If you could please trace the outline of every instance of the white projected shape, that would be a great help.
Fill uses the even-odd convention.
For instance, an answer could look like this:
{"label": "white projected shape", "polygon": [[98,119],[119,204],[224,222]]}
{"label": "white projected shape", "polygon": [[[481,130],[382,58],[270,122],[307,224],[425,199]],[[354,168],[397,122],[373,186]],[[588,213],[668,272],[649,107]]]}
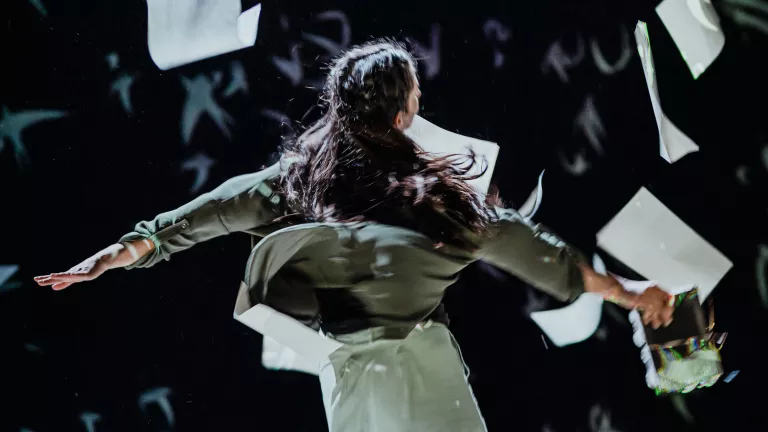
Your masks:
{"label": "white projected shape", "polygon": [[591,432],[620,432],[620,430],[616,429],[612,424],[610,411],[601,407],[600,405],[595,405],[590,409],[589,418],[590,428]]}
{"label": "white projected shape", "polygon": [[645,278],[656,281],[663,287],[676,287],[694,284],[698,286],[700,300],[703,301],[711,292],[732,266],[732,262],[681,220],[645,188],[641,188],[637,193],[612,220],[597,233],[599,247]]}
{"label": "white projected shape", "polygon": [[713,6],[708,0],[664,0],[656,8],[656,12],[669,32],[672,38],[682,55],[695,79],[699,77],[719,55],[725,45],[725,37],[719,25],[719,19]]}
{"label": "white projected shape", "polygon": [[768,309],[768,278],[766,273],[768,272],[768,245],[760,244],[758,248],[758,255],[756,261],[756,277],[758,284],[758,289],[763,307]]}
{"label": "white projected shape", "polygon": [[206,112],[228,139],[230,137],[229,124],[233,123],[233,118],[222,108],[217,103],[214,96],[214,90],[219,87],[221,80],[221,74],[214,73],[212,80],[202,74],[197,75],[192,79],[181,77],[182,83],[186,90],[187,94],[182,114],[181,127],[182,137],[185,144],[189,144],[195,128],[202,114]]}
{"label": "white projected shape", "polygon": [[28,0],[31,5],[35,7],[42,16],[47,16],[48,12],[41,0]]}
{"label": "white projected shape", "polygon": [[483,165],[481,157],[485,156],[487,163],[487,169],[483,176],[467,182],[483,194],[487,194],[500,147],[494,143],[453,133],[437,126],[419,116],[415,116],[411,126],[404,133],[426,151],[439,155],[454,154],[468,154],[467,148],[470,147],[477,154],[477,162],[468,174],[472,175],[480,173]]}
{"label": "white projected shape", "polygon": [[127,114],[132,114],[133,110],[130,95],[130,91],[136,77],[127,74],[123,74],[112,84],[110,92],[111,94],[118,93],[122,105]]}
{"label": "white projected shape", "polygon": [[226,89],[223,90],[223,95],[225,98],[230,97],[236,93],[241,92],[245,94],[249,94],[249,86],[246,73],[242,63],[236,61],[231,64],[231,79],[229,84]]}
{"label": "white projected shape", "polygon": [[761,152],[761,156],[763,164],[765,167],[767,171],[768,169],[768,144],[764,145],[762,150]]}
{"label": "white projected shape", "polygon": [[182,171],[193,171],[195,174],[195,180],[192,187],[190,189],[190,194],[195,195],[208,180],[211,167],[217,162],[203,153],[198,153],[192,157],[189,158],[182,163]]}
{"label": "white projected shape", "polygon": [[105,61],[106,60],[109,66],[110,70],[114,71],[115,70],[119,68],[120,63],[119,56],[120,55],[115,52],[113,52],[105,56]]}
{"label": "white projected shape", "polygon": [[[487,39],[505,43],[508,42],[511,36],[511,32],[509,28],[505,26],[496,19],[488,19],[483,26],[483,30]],[[505,58],[504,54],[496,47],[494,47],[494,67],[497,69],[503,66]]]}
{"label": "white projected shape", "polygon": [[224,54],[252,46],[256,42],[261,3],[242,13],[240,0],[206,0],[186,1],[164,0],[147,0],[148,12],[148,43],[150,55],[153,61],[161,70],[165,70]]}
{"label": "white projected shape", "polygon": [[768,20],[754,13],[768,14],[768,3],[764,0],[725,0],[723,9],[739,27],[746,28],[750,28],[768,35]]}
{"label": "white projected shape", "polygon": [[302,33],[303,37],[307,40],[325,49],[331,56],[335,56],[339,54],[348,47],[351,41],[351,27],[348,18],[344,12],[336,10],[329,10],[316,15],[315,19],[319,21],[338,21],[341,26],[341,38],[339,42],[333,40],[324,36],[306,33]]}
{"label": "white projected shape", "polygon": [[577,54],[571,55],[565,52],[559,40],[551,44],[541,65],[541,69],[542,73],[547,74],[551,68],[557,73],[562,83],[569,83],[569,78],[567,71],[574,68],[579,65],[584,58],[585,54],[585,48],[583,39],[579,36],[578,43]]}
{"label": "white projected shape", "polygon": [[425,76],[428,81],[437,76],[441,69],[441,28],[439,24],[433,24],[431,28],[429,39],[429,46],[425,45],[412,38],[407,38],[413,44],[413,51],[420,63],[425,66]]}
{"label": "white projected shape", "polygon": [[85,412],[80,416],[80,420],[81,420],[85,426],[88,432],[95,432],[95,423],[101,420],[101,416],[97,413],[89,412]]}
{"label": "white projected shape", "polygon": [[601,72],[605,75],[612,75],[625,69],[631,60],[632,56],[632,48],[629,42],[629,36],[626,27],[622,26],[621,41],[621,54],[618,60],[613,64],[611,64],[606,60],[598,43],[595,39],[592,39],[590,45],[591,52],[596,65]]}
{"label": "white projected shape", "polygon": [[138,400],[138,404],[142,411],[147,412],[147,406],[151,403],[156,403],[161,409],[165,416],[169,426],[172,428],[175,424],[175,416],[168,397],[171,392],[170,388],[164,387],[149,390],[141,394]]}
{"label": "white projected shape", "polygon": [[569,161],[563,150],[560,150],[558,153],[559,160],[565,171],[574,176],[580,176],[587,172],[590,169],[591,165],[584,154],[584,150],[580,150],[575,156],[573,162]]}
{"label": "white projected shape", "polygon": [[17,162],[21,168],[30,162],[21,137],[23,131],[27,128],[43,121],[58,119],[67,115],[65,111],[51,110],[32,110],[16,112],[11,112],[3,105],[0,120],[0,152],[4,147],[4,142],[7,138],[13,147]]}
{"label": "white projected shape", "polygon": [[699,147],[686,135],[676,127],[674,123],[665,115],[661,107],[659,94],[647,28],[645,22],[638,22],[635,31],[635,37],[638,47],[639,55],[642,63],[648,89],[659,133],[660,155],[671,164],[692,152],[698,151]]}
{"label": "white projected shape", "polygon": [[271,60],[274,66],[290,80],[293,86],[297,86],[303,80],[304,74],[303,67],[301,63],[301,59],[299,53],[299,46],[296,44],[291,47],[290,55],[291,55],[290,60],[282,57],[272,56]]}
{"label": "white projected shape", "polygon": [[600,155],[604,153],[601,141],[601,138],[605,137],[606,131],[598,112],[594,104],[594,97],[589,93],[585,98],[584,104],[581,111],[574,120],[574,125],[581,129],[595,151]]}

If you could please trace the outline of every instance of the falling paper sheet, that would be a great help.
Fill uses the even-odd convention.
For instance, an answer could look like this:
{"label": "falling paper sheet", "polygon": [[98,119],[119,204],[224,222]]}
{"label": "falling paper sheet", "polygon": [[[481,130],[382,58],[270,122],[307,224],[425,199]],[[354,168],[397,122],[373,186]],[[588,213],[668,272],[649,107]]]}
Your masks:
{"label": "falling paper sheet", "polygon": [[160,69],[165,70],[252,46],[256,42],[261,3],[243,13],[240,0],[204,0],[186,1],[164,0],[147,0],[148,10],[148,45],[151,58]]}
{"label": "falling paper sheet", "polygon": [[656,11],[682,55],[695,80],[701,75],[717,57],[724,47],[725,37],[720,27],[719,19],[714,8],[709,0],[664,0],[656,7]]}
{"label": "falling paper sheet", "polygon": [[531,313],[531,318],[547,335],[556,346],[563,346],[581,342],[592,336],[598,328],[602,313],[603,298],[593,293],[583,293],[573,303],[560,309]]}
{"label": "falling paper sheet", "polygon": [[478,156],[477,163],[468,174],[472,175],[480,173],[483,166],[482,159],[484,155],[486,159],[488,168],[483,176],[467,182],[479,191],[485,194],[488,190],[496,161],[498,156],[499,146],[494,143],[474,138],[463,136],[443,129],[431,123],[419,116],[416,115],[410,128],[406,129],[405,134],[427,151],[436,154],[468,154],[467,148],[470,147]]}
{"label": "falling paper sheet", "polygon": [[313,330],[296,320],[264,304],[259,304],[249,309],[248,292],[245,283],[241,283],[235,306],[234,318],[254,330],[264,335],[264,343],[262,347],[262,362],[266,369],[297,370],[317,375],[320,367],[320,362],[341,346],[342,344],[326,337]]}
{"label": "falling paper sheet", "polygon": [[535,215],[539,208],[543,199],[543,178],[545,171],[544,169],[539,175],[537,187],[531,193],[528,198],[518,210],[518,213],[527,220],[531,220]]}
{"label": "falling paper sheet", "polygon": [[296,371],[314,375],[319,375],[319,362],[309,360],[304,357],[299,355],[293,350],[281,344],[269,336],[264,336],[262,350],[262,364],[266,369],[273,370]]}
{"label": "falling paper sheet", "polygon": [[642,187],[623,209],[597,234],[598,246],[637,273],[650,280],[658,281],[662,287],[676,287],[694,284],[699,287],[699,298],[702,303],[732,266],[732,262],[683,222],[646,189]]}
{"label": "falling paper sheet", "polygon": [[651,50],[647,27],[644,22],[638,22],[635,31],[635,37],[645,76],[659,133],[660,155],[671,164],[688,154],[699,150],[698,146],[672,123],[664,113],[661,107],[654,65]]}
{"label": "falling paper sheet", "polygon": [[[602,315],[603,298],[595,293],[583,293],[573,303],[563,308],[552,310],[531,313],[530,317],[541,329],[555,345],[559,347],[581,342],[592,336],[598,328]],[[593,258],[593,266],[598,273],[604,274],[605,267],[598,255]]]}
{"label": "falling paper sheet", "polygon": [[[278,344],[288,348],[303,358],[301,363],[318,363],[318,368],[310,367],[315,374],[318,369],[320,361],[327,358],[332,352],[339,348],[342,344],[319,334],[298,321],[263,304],[258,304],[243,313],[234,315],[235,319],[271,339]],[[274,342],[269,342],[274,346]]]}

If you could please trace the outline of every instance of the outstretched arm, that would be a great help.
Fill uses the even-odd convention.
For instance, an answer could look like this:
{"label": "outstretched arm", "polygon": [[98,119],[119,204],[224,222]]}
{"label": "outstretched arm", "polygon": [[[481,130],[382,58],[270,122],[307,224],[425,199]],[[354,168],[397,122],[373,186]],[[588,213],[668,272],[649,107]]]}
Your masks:
{"label": "outstretched arm", "polygon": [[592,292],[627,309],[642,308],[646,322],[656,326],[667,325],[671,322],[672,307],[667,304],[668,296],[658,288],[651,288],[641,295],[628,292],[613,276],[597,274],[588,263],[583,254],[540,226],[531,224],[523,219],[516,211],[496,208],[500,221],[498,226],[494,227],[490,237],[481,248],[481,259],[518,277],[561,301],[571,301],[584,292]]}
{"label": "outstretched arm", "polygon": [[150,221],[138,222],[133,231],[120,238],[120,243],[138,240],[149,240],[156,246],[153,250],[134,263],[126,267],[126,269],[151,267],[162,260],[169,260],[172,254],[185,250],[197,244],[229,233],[250,230],[268,224],[274,219],[282,214],[282,200],[273,192],[274,184],[279,175],[279,163],[264,170],[232,178],[213,190],[174,210],[160,214]]}
{"label": "outstretched arm", "polygon": [[118,242],[104,249],[66,272],[36,277],[34,281],[43,286],[52,285],[54,289],[62,289],[76,282],[91,280],[112,268],[141,268],[150,267],[162,260],[169,260],[172,254],[189,248],[196,244],[233,232],[251,230],[267,224],[282,214],[282,200],[274,192],[274,183],[279,177],[279,165],[275,164],[265,170],[232,178],[213,190],[174,210],[160,214],[150,221],[139,222],[131,232],[123,236]]}

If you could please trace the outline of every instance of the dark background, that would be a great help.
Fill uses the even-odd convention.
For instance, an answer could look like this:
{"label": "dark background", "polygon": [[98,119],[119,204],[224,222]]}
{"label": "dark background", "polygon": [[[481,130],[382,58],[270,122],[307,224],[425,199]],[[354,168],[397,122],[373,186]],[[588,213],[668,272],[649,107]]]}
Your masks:
{"label": "dark background", "polygon": [[[716,2],[727,41],[721,56],[695,81],[654,10],[655,2],[566,1],[445,3],[428,1],[264,1],[256,46],[164,72],[151,63],[146,42],[146,3],[141,1],[43,0],[46,15],[25,0],[11,0],[0,22],[5,79],[0,81],[0,103],[12,112],[46,109],[67,111],[68,116],[29,127],[22,136],[31,164],[18,165],[9,139],[0,153],[0,189],[3,235],[0,264],[19,264],[19,270],[0,291],[0,393],[0,430],[86,431],[81,415],[98,415],[94,431],[326,431],[317,378],[300,373],[266,371],[260,364],[261,336],[231,319],[234,299],[249,250],[247,235],[233,235],[203,244],[149,270],[111,272],[94,282],[56,293],[33,284],[34,275],[65,270],[118,239],[137,222],[173,208],[233,176],[257,170],[272,159],[286,128],[261,113],[272,109],[305,124],[317,117],[315,80],[321,77],[324,50],[302,39],[302,31],[338,39],[339,23],[317,21],[317,12],[341,9],[350,21],[353,44],[384,36],[428,42],[431,25],[440,24],[440,71],[429,79],[422,67],[423,116],[447,129],[497,142],[502,147],[493,178],[512,207],[523,204],[544,167],[547,195],[536,218],[590,254],[595,250],[595,233],[643,186],[735,263],[715,292],[718,329],[731,332],[723,352],[724,372],[741,371],[735,380],[677,398],[655,397],[644,383],[645,371],[624,313],[608,305],[596,337],[567,348],[544,347],[541,333],[525,312],[561,306],[517,280],[478,264],[470,267],[446,298],[452,329],[461,343],[478,401],[491,430],[579,431],[718,430],[745,427],[765,429],[765,345],[761,337],[768,321],[758,291],[759,247],[767,241],[768,132],[765,70],[766,34],[731,20],[734,3]],[[658,134],[632,32],[638,18],[648,23],[664,112],[702,148],[671,166],[658,155]],[[204,113],[187,145],[181,140],[180,123],[186,95],[181,78],[210,80],[218,70],[223,79],[213,94],[218,105],[234,118],[228,139]],[[588,44],[585,58],[568,72],[568,84],[540,68],[549,47],[558,40],[573,53],[580,37]],[[574,121],[590,95],[605,127],[604,156],[596,154]],[[588,40],[596,40],[609,62],[619,57],[622,31],[628,31],[632,57],[626,68],[612,75],[601,74],[590,54]],[[305,79],[296,86],[273,66],[271,56],[290,57],[292,44],[299,44]],[[201,153],[216,161],[200,190],[192,191],[196,172],[182,169],[186,160]],[[157,404],[140,409],[141,394],[166,387],[174,417],[172,426]],[[133,77],[130,114],[110,89],[122,73]],[[249,91],[224,97],[236,61],[246,70]],[[482,26],[491,18],[506,26],[511,36],[506,44],[486,36]],[[577,176],[564,169],[560,155],[572,160],[582,150],[591,168]],[[106,55],[117,53],[120,66],[111,71]],[[494,49],[504,55],[504,64],[494,68]]]}

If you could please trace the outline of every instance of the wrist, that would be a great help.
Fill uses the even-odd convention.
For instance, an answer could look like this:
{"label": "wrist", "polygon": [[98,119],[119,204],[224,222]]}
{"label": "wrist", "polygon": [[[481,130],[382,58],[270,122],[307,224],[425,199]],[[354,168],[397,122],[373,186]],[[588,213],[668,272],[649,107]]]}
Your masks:
{"label": "wrist", "polygon": [[617,286],[607,291],[603,296],[604,300],[618,305],[619,306],[629,310],[634,309],[637,305],[639,301],[639,295],[635,293],[626,290],[616,281]]}
{"label": "wrist", "polygon": [[118,261],[120,261],[121,255],[124,254],[125,245],[121,243],[116,243],[104,249],[98,253],[95,257],[101,264],[107,270],[119,267]]}
{"label": "wrist", "polygon": [[596,273],[591,267],[584,265],[581,268],[584,281],[585,291],[594,293],[599,295],[606,301],[614,303],[627,309],[633,309],[637,304],[639,297],[637,294],[628,291],[613,277]]}

